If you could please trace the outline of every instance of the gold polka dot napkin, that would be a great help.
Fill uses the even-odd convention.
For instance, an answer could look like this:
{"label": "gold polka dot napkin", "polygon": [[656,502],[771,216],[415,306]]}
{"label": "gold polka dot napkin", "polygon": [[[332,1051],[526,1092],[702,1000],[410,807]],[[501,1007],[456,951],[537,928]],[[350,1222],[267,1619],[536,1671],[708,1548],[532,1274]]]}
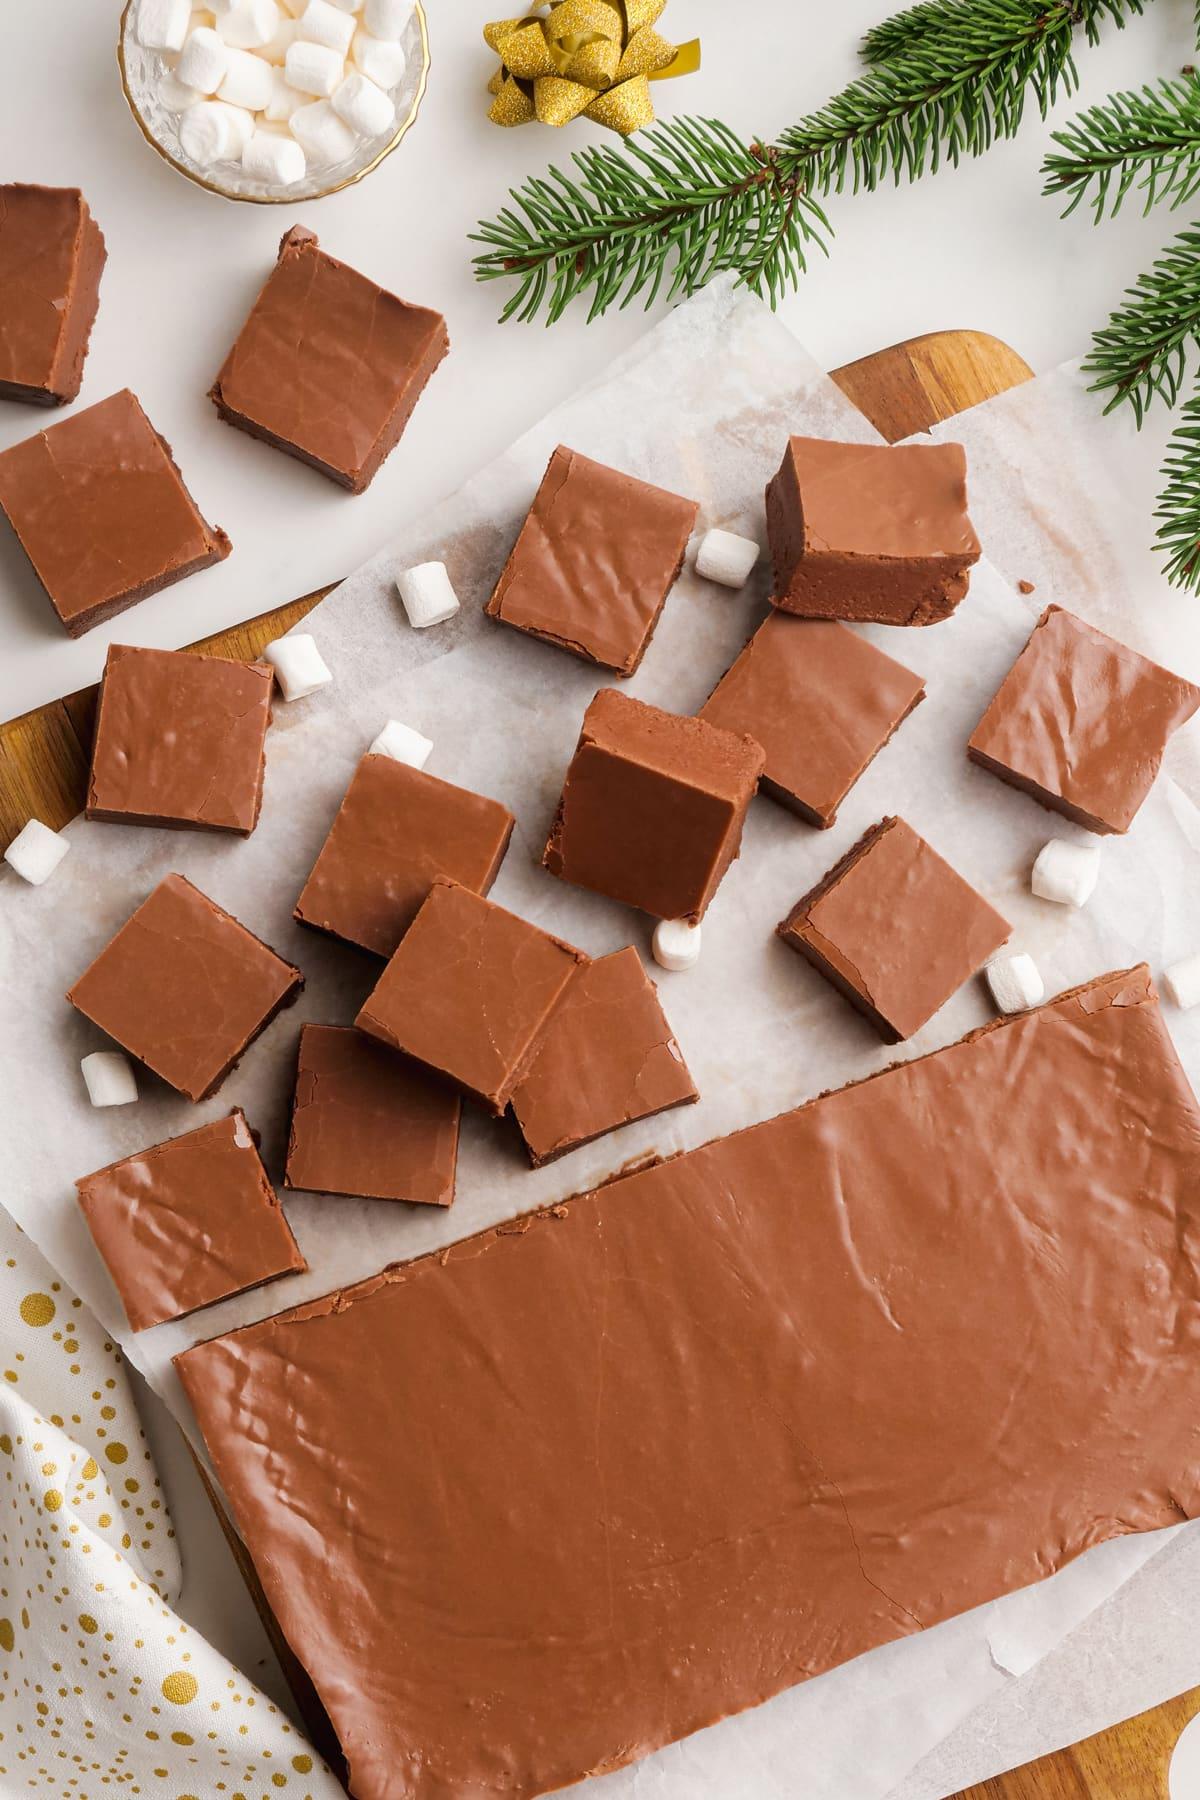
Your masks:
{"label": "gold polka dot napkin", "polygon": [[119,1350],[8,1217],[0,1210],[0,1795],[102,1800],[123,1794],[159,1800],[336,1800],[344,1791],[280,1710],[171,1611],[180,1583],[180,1561],[161,1488],[142,1432]]}

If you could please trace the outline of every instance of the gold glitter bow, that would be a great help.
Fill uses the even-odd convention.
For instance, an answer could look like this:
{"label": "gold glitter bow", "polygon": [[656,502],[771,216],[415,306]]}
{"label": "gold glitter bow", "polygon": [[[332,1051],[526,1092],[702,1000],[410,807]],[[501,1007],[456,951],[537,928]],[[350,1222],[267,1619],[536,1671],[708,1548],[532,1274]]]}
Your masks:
{"label": "gold glitter bow", "polygon": [[537,121],[560,128],[581,114],[627,136],[655,119],[648,82],[693,72],[701,65],[699,40],[678,47],[668,42],[654,28],[668,0],[551,0],[548,13],[500,20],[484,27],[484,39],[501,57],[501,66],[488,85],[494,100],[488,116],[494,123],[508,127]]}

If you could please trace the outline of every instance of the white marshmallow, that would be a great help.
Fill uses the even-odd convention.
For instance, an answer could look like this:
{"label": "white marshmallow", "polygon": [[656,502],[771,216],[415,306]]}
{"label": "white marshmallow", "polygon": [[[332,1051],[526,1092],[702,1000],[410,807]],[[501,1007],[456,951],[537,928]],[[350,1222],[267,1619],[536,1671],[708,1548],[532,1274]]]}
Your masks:
{"label": "white marshmallow", "polygon": [[1087,845],[1061,840],[1050,840],[1038,855],[1032,871],[1031,884],[1033,893],[1042,899],[1081,908],[1090,898],[1095,888],[1100,870],[1101,850],[1099,844]]}
{"label": "white marshmallow", "polygon": [[393,102],[387,94],[363,73],[355,71],[345,77],[333,94],[331,102],[334,109],[348,126],[365,137],[373,138],[389,130],[394,125],[396,110]]}
{"label": "white marshmallow", "polygon": [[722,529],[715,528],[708,531],[701,541],[695,562],[696,572],[703,578],[734,589],[742,589],[760,557],[760,547],[757,542]]}
{"label": "white marshmallow", "polygon": [[128,1104],[138,1101],[138,1091],[135,1073],[128,1059],[118,1052],[95,1052],[83,1057],[80,1066],[92,1107],[108,1107]]}
{"label": "white marshmallow", "polygon": [[287,52],[297,37],[297,22],[289,18],[284,18],[270,41],[259,49],[257,53],[267,62],[282,67],[285,61]]}
{"label": "white marshmallow", "polygon": [[403,79],[407,65],[407,56],[401,44],[376,38],[360,28],[356,33],[352,48],[353,60],[362,73],[384,90],[394,89]]}
{"label": "white marshmallow", "polygon": [[158,96],[160,101],[167,110],[176,114],[182,113],[200,101],[202,97],[197,91],[179,80],[173,73],[168,72],[162,76],[158,85]]}
{"label": "white marshmallow", "polygon": [[432,742],[414,729],[399,721],[390,720],[369,746],[369,754],[382,755],[419,770],[423,769],[434,747]]}
{"label": "white marshmallow", "polygon": [[235,0],[235,4],[218,18],[216,29],[225,42],[233,47],[245,50],[259,49],[270,42],[278,28],[281,16],[276,0]]}
{"label": "white marshmallow", "polygon": [[459,611],[459,601],[451,583],[444,562],[428,562],[400,572],[396,578],[396,585],[410,624],[413,628],[422,629],[445,622]]}
{"label": "white marshmallow", "polygon": [[267,644],[261,655],[274,668],[278,684],[287,702],[307,697],[332,681],[333,677],[320,655],[313,637],[309,634],[295,634]]}
{"label": "white marshmallow", "polygon": [[271,95],[264,110],[265,119],[270,122],[287,122],[298,109],[307,103],[307,98],[289,85],[282,70],[277,68],[272,70],[273,81]]}
{"label": "white marshmallow", "polygon": [[695,966],[701,954],[701,926],[689,924],[685,919],[661,920],[655,925],[652,941],[652,951],[655,959],[661,967],[672,972],[682,972]]}
{"label": "white marshmallow", "polygon": [[1172,965],[1164,971],[1163,982],[1171,1001],[1181,1009],[1186,1010],[1200,1004],[1200,952]]}
{"label": "white marshmallow", "polygon": [[140,43],[147,48],[171,52],[181,52],[186,40],[191,22],[191,0],[139,0],[137,15],[137,35]]}
{"label": "white marshmallow", "polygon": [[344,58],[349,52],[356,28],[355,20],[350,14],[331,4],[331,0],[311,0],[298,20],[298,38],[333,49]]}
{"label": "white marshmallow", "polygon": [[334,112],[328,100],[324,99],[302,105],[292,114],[289,122],[291,131],[304,150],[310,165],[326,166],[344,161],[356,152],[357,138]]}
{"label": "white marshmallow", "polygon": [[413,11],[412,0],[366,0],[364,18],[367,29],[377,38],[395,40],[401,38]]}
{"label": "white marshmallow", "polygon": [[344,57],[334,49],[308,40],[297,39],[288,50],[284,66],[286,78],[289,84],[303,92],[328,99],[337,88],[344,74]]}
{"label": "white marshmallow", "polygon": [[220,101],[204,100],[181,115],[180,142],[186,155],[202,166],[219,161],[239,161],[254,128],[253,116],[246,110]]}
{"label": "white marshmallow", "polygon": [[30,819],[4,852],[4,859],[21,878],[34,886],[43,884],[59,865],[70,849],[69,841],[35,818]]}
{"label": "white marshmallow", "polygon": [[228,67],[230,48],[214,29],[202,27],[192,33],[185,42],[175,74],[180,81],[202,94],[213,95],[220,84]]}
{"label": "white marshmallow", "polygon": [[217,92],[217,99],[253,112],[264,110],[273,94],[273,68],[259,56],[246,51],[231,49],[228,67]]}
{"label": "white marshmallow", "polygon": [[208,0],[208,10],[215,15],[219,16],[229,12],[235,4],[235,0]]}
{"label": "white marshmallow", "polygon": [[1033,957],[1023,953],[998,956],[986,965],[985,974],[995,1003],[1000,1013],[1011,1014],[1021,1012],[1037,1005],[1043,1000],[1045,993],[1044,983]]}
{"label": "white marshmallow", "polygon": [[281,7],[290,17],[297,18],[304,12],[308,0],[280,0]]}
{"label": "white marshmallow", "polygon": [[287,187],[304,179],[307,167],[304,151],[292,136],[282,131],[258,129],[249,140],[242,153],[242,167],[248,175],[273,187]]}
{"label": "white marshmallow", "polygon": [[339,9],[347,13],[358,13],[361,9],[363,4],[363,0],[332,0],[332,4],[336,5]]}

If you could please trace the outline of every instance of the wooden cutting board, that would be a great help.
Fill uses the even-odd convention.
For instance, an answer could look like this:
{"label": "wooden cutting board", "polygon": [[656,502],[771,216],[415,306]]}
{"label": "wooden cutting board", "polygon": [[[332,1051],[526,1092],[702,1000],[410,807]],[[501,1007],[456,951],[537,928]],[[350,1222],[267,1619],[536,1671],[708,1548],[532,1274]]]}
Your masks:
{"label": "wooden cutting board", "polygon": [[[892,442],[947,419],[1030,378],[1031,371],[1021,357],[999,340],[977,332],[951,330],[913,339],[833,371],[833,380],[884,436]],[[1173,1747],[1184,1726],[1200,1709],[1200,1688],[1073,1747],[959,1795],[955,1800],[1168,1800],[1167,1772]],[[0,844],[7,843],[31,815],[57,830],[83,807],[96,689],[87,689],[0,726]],[[192,647],[248,660],[312,609],[328,590],[322,590]],[[313,1693],[269,1613],[243,1546],[223,1519],[232,1548],[280,1656],[309,1729],[319,1746],[329,1746],[329,1729]]]}

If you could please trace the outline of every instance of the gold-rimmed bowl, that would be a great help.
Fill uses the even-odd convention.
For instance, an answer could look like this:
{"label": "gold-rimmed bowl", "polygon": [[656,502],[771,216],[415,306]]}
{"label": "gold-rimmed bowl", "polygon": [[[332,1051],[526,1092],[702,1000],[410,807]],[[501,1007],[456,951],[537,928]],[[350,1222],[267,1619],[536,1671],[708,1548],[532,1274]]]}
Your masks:
{"label": "gold-rimmed bowl", "polygon": [[361,141],[352,158],[311,170],[302,181],[286,187],[272,187],[247,175],[236,160],[203,165],[186,156],[180,138],[180,117],[165,106],[159,92],[162,80],[177,59],[139,44],[134,25],[136,0],[127,0],[121,20],[118,44],[118,61],[123,91],[134,118],[147,142],[171,167],[199,187],[233,201],[269,205],[292,205],[319,199],[342,190],[366,177],[394,151],[412,126],[426,90],[430,60],[427,20],[421,0],[416,0],[402,40],[407,59],[405,75],[390,93],[396,108],[396,123],[387,134]]}

